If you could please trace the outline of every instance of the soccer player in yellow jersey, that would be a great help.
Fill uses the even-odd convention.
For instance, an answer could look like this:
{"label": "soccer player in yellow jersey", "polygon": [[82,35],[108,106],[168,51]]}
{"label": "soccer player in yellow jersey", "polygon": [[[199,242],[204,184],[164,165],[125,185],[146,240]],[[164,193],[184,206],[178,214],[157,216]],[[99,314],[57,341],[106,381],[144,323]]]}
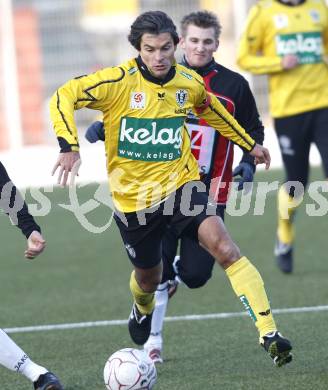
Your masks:
{"label": "soccer player in yellow jersey", "polygon": [[328,9],[324,0],[261,0],[250,11],[245,30],[241,38],[237,60],[240,67],[255,74],[269,74],[269,98],[270,108],[279,142],[286,174],[286,182],[280,189],[278,195],[278,225],[275,252],[277,263],[282,272],[289,273],[293,271],[293,247],[294,239],[293,218],[296,208],[300,204],[304,188],[307,184],[309,171],[309,153],[311,142],[315,143],[320,153],[326,179],[328,176],[328,67],[327,63],[328,47]]}
{"label": "soccer player in yellow jersey", "polygon": [[115,219],[128,255],[134,267],[130,280],[130,287],[134,300],[129,322],[129,332],[134,342],[139,345],[144,344],[150,334],[152,313],[154,308],[154,293],[161,280],[162,267],[161,256],[161,243],[168,224],[178,232],[197,237],[202,246],[208,250],[226,272],[234,290],[258,328],[261,344],[279,367],[292,360],[290,342],[277,331],[260,274],[231,239],[222,221],[206,196],[206,188],[199,178],[197,162],[191,153],[189,137],[184,122],[188,112],[197,112],[211,126],[255,157],[256,163],[271,164],[268,150],[255,142],[217,100],[206,92],[202,78],[196,73],[175,62],[174,55],[178,41],[176,28],[171,19],[162,11],[151,11],[140,15],[131,26],[129,41],[139,51],[139,56],[119,66],[102,70],[90,75],[73,79],[58,89],[50,101],[51,114],[61,151],[53,172],[59,169],[58,183],[64,185],[77,174],[76,164],[80,159],[77,132],[73,117],[74,110],[84,107],[103,111],[106,153],[109,182],[116,210]]}

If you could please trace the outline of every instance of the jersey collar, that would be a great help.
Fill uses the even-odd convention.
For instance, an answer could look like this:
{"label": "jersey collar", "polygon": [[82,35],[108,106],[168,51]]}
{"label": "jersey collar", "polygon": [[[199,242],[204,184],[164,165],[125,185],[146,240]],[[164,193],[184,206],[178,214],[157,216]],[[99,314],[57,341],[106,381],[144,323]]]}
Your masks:
{"label": "jersey collar", "polygon": [[307,0],[298,0],[300,1],[296,4],[290,3],[288,1],[276,0],[280,3],[287,6],[298,6],[304,3]]}
{"label": "jersey collar", "polygon": [[205,76],[213,70],[215,69],[216,65],[216,63],[214,59],[212,57],[212,59],[209,63],[202,67],[192,67],[187,61],[184,55],[181,62],[182,66],[183,65],[190,69],[191,69],[197,72],[199,75],[204,76]]}
{"label": "jersey collar", "polygon": [[161,79],[157,78],[151,74],[147,67],[142,60],[141,56],[140,55],[135,59],[138,67],[143,77],[147,80],[151,82],[159,85],[163,85],[166,84],[175,77],[176,71],[175,64],[173,64],[173,65],[167,74],[164,79]]}

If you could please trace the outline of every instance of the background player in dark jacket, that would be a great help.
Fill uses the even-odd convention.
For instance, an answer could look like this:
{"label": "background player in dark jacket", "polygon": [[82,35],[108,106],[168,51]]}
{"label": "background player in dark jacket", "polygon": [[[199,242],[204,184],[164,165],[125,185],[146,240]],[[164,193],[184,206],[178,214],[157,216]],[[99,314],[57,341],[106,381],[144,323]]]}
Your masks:
{"label": "background player in dark jacket", "polygon": [[[209,12],[203,11],[190,14],[184,17],[181,24],[182,36],[180,43],[184,53],[182,64],[194,70],[203,77],[207,90],[213,93],[227,109],[257,142],[262,145],[264,137],[264,129],[259,117],[255,101],[247,81],[239,74],[230,70],[214,61],[213,54],[218,49],[221,26],[216,16]],[[172,285],[171,281],[182,281],[190,288],[197,288],[203,286],[211,277],[215,259],[195,241],[186,236],[180,238],[180,256],[176,256],[179,238],[169,226],[163,240],[163,279],[156,293],[156,307],[153,315],[151,335],[145,347],[154,361],[161,362],[162,339],[161,335],[168,298],[168,289],[173,290],[177,285]],[[186,122],[191,139],[192,152],[198,162],[201,178],[207,185],[213,199],[217,205],[217,212],[224,220],[224,212],[228,194],[233,175],[232,169],[233,161],[233,144],[208,125],[205,121],[194,116],[189,116]],[[254,158],[245,152],[240,163],[234,171],[234,175],[238,177],[239,189],[243,188],[244,183],[253,181],[253,175],[255,171]],[[102,122],[96,122],[87,129],[86,137],[91,142],[104,138]]]}
{"label": "background player in dark jacket", "polygon": [[[42,236],[40,227],[36,223],[31,214],[29,214],[27,206],[16,187],[11,181],[3,164],[0,161],[0,208],[8,214],[14,224],[18,226],[27,239],[27,248],[25,251],[25,258],[32,259],[39,255],[45,249],[45,241]],[[63,388],[55,375],[51,373],[45,368],[33,362],[23,350],[18,346],[14,342],[4,331],[0,329],[0,364],[12,371],[19,372],[33,382],[34,389],[39,390],[63,390]]]}

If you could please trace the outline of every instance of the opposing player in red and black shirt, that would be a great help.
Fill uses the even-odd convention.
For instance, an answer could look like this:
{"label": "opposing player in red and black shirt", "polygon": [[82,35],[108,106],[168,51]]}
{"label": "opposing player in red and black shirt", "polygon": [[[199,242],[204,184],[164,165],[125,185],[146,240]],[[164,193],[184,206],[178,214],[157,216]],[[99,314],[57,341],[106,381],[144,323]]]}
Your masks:
{"label": "opposing player in red and black shirt", "polygon": [[[202,11],[186,15],[181,22],[182,37],[180,43],[184,53],[182,64],[194,70],[203,77],[208,91],[212,92],[252,137],[257,143],[262,144],[264,137],[264,129],[259,117],[255,101],[247,81],[239,74],[228,69],[214,61],[213,54],[218,49],[221,29],[220,23],[215,15],[206,11]],[[178,237],[173,229],[169,225],[162,243],[163,253],[163,277],[156,294],[156,306],[153,314],[151,335],[144,347],[155,362],[161,362],[162,339],[161,335],[168,299],[169,289],[173,290],[176,286],[171,281],[182,281],[190,288],[197,288],[202,286],[210,279],[215,261],[213,257],[195,241],[186,236]],[[234,176],[238,176],[240,190],[246,182],[252,182],[255,169],[254,159],[248,154],[244,154],[240,163],[233,172],[232,168],[233,160],[233,144],[196,116],[189,115],[186,122],[191,139],[192,152],[198,162],[201,179],[207,186],[218,215],[223,219],[230,185]],[[87,129],[86,138],[91,142],[104,139],[104,133],[102,122],[96,122]],[[179,239],[180,239],[180,256],[176,256]]]}
{"label": "opposing player in red and black shirt", "polygon": [[[45,249],[45,241],[42,236],[40,227],[35,221],[32,215],[28,212],[28,208],[21,195],[10,179],[5,168],[0,161],[0,209],[9,215],[13,223],[18,226],[27,239],[27,248],[25,251],[25,258],[32,259],[39,255]],[[0,328],[0,364],[12,371],[21,373],[33,383],[34,389],[39,390],[64,390],[56,376],[45,368],[33,362],[23,350]]]}

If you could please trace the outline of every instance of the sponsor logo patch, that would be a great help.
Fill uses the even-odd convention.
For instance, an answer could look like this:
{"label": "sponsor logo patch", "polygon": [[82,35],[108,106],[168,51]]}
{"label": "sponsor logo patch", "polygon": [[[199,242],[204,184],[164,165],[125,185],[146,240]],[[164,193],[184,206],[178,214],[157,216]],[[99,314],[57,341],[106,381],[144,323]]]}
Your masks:
{"label": "sponsor logo patch", "polygon": [[192,153],[198,162],[199,168],[201,172],[207,174],[210,169],[212,159],[213,147],[215,136],[215,130],[211,127],[202,125],[190,124],[188,122],[187,127],[188,132],[190,135],[190,139],[191,149]]}
{"label": "sponsor logo patch", "polygon": [[182,75],[188,79],[191,80],[194,78],[189,74],[183,71],[180,72],[181,74]]}
{"label": "sponsor logo patch", "polygon": [[143,92],[133,92],[131,93],[130,108],[133,109],[144,109],[146,104],[146,94]]}
{"label": "sponsor logo patch", "polygon": [[279,137],[279,143],[281,148],[282,154],[287,155],[294,155],[295,153],[295,151],[292,146],[291,140],[288,136],[284,135],[283,135]]}
{"label": "sponsor logo patch", "polygon": [[181,154],[182,136],[183,128],[185,117],[159,118],[155,119],[149,118],[144,118],[122,117],[120,125],[120,130],[118,146],[118,156],[133,160],[150,161],[171,161],[180,158]]}
{"label": "sponsor logo patch", "polygon": [[305,32],[307,33],[287,34],[281,34],[276,37],[276,46],[277,54],[282,57],[286,55],[291,54],[297,55],[300,63],[303,64],[310,64],[322,62],[323,46],[322,37],[319,32]]}
{"label": "sponsor logo patch", "polygon": [[288,16],[285,14],[278,14],[273,16],[274,23],[277,29],[282,29],[287,27],[289,23]]}
{"label": "sponsor logo patch", "polygon": [[14,369],[17,371],[15,372],[19,372],[21,368],[29,358],[26,354],[24,354],[14,367]]}
{"label": "sponsor logo patch", "polygon": [[132,258],[135,258],[136,257],[136,253],[133,247],[129,244],[125,244],[125,247],[127,251]]}
{"label": "sponsor logo patch", "polygon": [[241,301],[249,315],[256,323],[257,319],[252,308],[251,307],[248,301],[248,300],[245,295],[242,295],[239,297]]}
{"label": "sponsor logo patch", "polygon": [[320,22],[320,13],[318,12],[319,11],[314,9],[309,11],[310,16],[313,22],[317,23]]}
{"label": "sponsor logo patch", "polygon": [[269,310],[268,308],[267,310],[263,312],[259,312],[260,315],[263,316],[268,316],[271,312],[270,308]]}
{"label": "sponsor logo patch", "polygon": [[128,72],[131,76],[132,75],[137,72],[138,68],[137,67],[133,67],[129,69]]}

